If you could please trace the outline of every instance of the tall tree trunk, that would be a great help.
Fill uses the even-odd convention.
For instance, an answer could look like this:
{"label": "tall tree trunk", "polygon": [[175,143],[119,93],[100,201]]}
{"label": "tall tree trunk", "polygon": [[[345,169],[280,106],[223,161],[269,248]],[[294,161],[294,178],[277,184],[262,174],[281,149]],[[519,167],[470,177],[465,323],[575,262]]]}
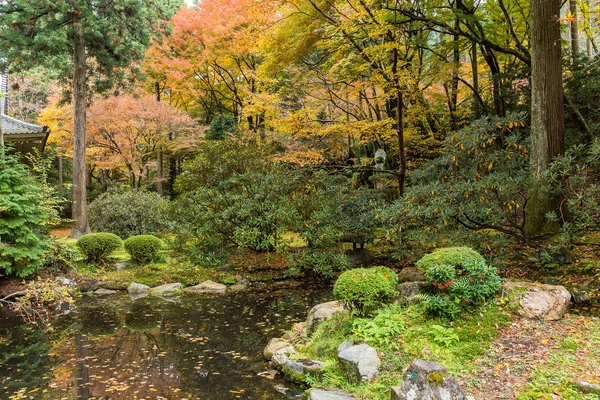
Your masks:
{"label": "tall tree trunk", "polygon": [[[459,39],[460,39],[458,35],[454,35],[453,40],[453,66],[451,88],[450,93],[450,103],[449,110],[451,118],[452,124],[452,129],[456,131],[458,123],[456,113],[458,105],[458,92],[459,82],[460,60],[460,54]],[[454,26],[458,27],[459,23],[457,19]]]}
{"label": "tall tree trunk", "polygon": [[526,209],[527,220],[525,228],[528,236],[534,236],[555,231],[557,226],[553,226],[548,223],[544,215],[551,211],[558,211],[557,202],[544,187],[543,176],[554,157],[563,153],[565,134],[563,89],[562,84],[560,13],[561,0],[531,0],[531,13],[532,17],[531,28],[532,65],[531,136],[532,140],[531,159],[531,165],[535,180]]}
{"label": "tall tree trunk", "polygon": [[163,180],[163,156],[162,151],[160,148],[157,152],[156,168],[157,172],[157,190],[158,194],[162,196],[164,195]]}
{"label": "tall tree trunk", "polygon": [[[157,151],[156,169],[157,171],[157,192],[160,196],[164,196],[163,179],[163,156],[162,149],[160,146]],[[155,93],[157,102],[161,103],[161,96],[160,85],[158,81],[155,84]]]}
{"label": "tall tree trunk", "polygon": [[577,7],[577,0],[570,0],[570,13],[572,19],[570,23],[572,60],[573,64],[575,64],[580,52],[579,35],[578,23],[577,18],[578,18]]}
{"label": "tall tree trunk", "polygon": [[90,232],[87,214],[86,183],[86,86],[86,58],[84,32],[79,20],[80,12],[77,8],[73,10],[73,23],[74,33],[73,42],[73,52],[74,74],[73,79],[74,113],[73,169],[72,192],[72,216],[73,222],[71,236],[73,238],[78,238]]}
{"label": "tall tree trunk", "polygon": [[399,196],[403,197],[405,189],[405,183],[407,167],[406,151],[405,146],[404,135],[403,112],[403,95],[399,86],[398,88],[396,109],[397,117],[397,131],[399,148],[400,162],[398,176]]}
{"label": "tall tree trunk", "polygon": [[61,154],[58,158],[58,172],[59,186],[62,187],[64,186],[64,174],[63,157]]}
{"label": "tall tree trunk", "polygon": [[476,117],[479,117],[483,113],[482,106],[481,106],[478,98],[479,94],[479,69],[477,43],[472,43],[471,56],[472,77],[473,87],[473,109],[474,107]]}
{"label": "tall tree trunk", "polygon": [[[586,0],[587,9],[588,17],[585,25],[587,28],[586,27],[586,32],[587,32],[591,31],[592,23],[593,25],[593,20],[591,10],[591,4],[590,0]],[[587,56],[592,59],[593,53],[593,43],[591,37],[588,36],[592,33],[589,34],[585,36],[587,36],[586,42],[587,52]]]}

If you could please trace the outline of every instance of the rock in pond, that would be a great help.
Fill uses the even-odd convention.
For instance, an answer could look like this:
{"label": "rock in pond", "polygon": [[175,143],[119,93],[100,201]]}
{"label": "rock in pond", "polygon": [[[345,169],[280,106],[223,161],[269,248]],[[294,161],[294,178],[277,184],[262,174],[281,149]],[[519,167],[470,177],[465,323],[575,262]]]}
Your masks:
{"label": "rock in pond", "polygon": [[421,282],[426,280],[424,273],[420,271],[417,267],[406,267],[397,273],[399,283],[412,282]]}
{"label": "rock in pond", "polygon": [[289,359],[283,364],[281,368],[283,373],[287,379],[296,382],[304,382],[305,377],[308,373],[315,374],[319,373],[324,367],[324,363],[320,361],[311,360],[307,359],[297,359],[293,360]]}
{"label": "rock in pond", "polygon": [[171,284],[167,284],[156,287],[150,289],[150,293],[158,295],[168,296],[177,294],[183,290],[183,285],[180,283],[169,283]]}
{"label": "rock in pond", "polygon": [[347,379],[351,382],[357,383],[363,381],[368,381],[377,377],[381,363],[376,350],[365,343],[357,345],[348,346],[348,345],[343,346],[346,342],[339,346],[342,350],[338,352],[338,359],[342,370]]}
{"label": "rock in pond", "polygon": [[515,282],[505,281],[502,286],[502,296],[508,300],[508,308],[518,315],[531,319],[554,320],[559,320],[566,312],[569,306],[571,299],[571,295],[563,286],[549,285],[526,282]]}
{"label": "rock in pond", "polygon": [[213,281],[208,280],[197,285],[185,288],[184,291],[192,293],[223,293],[227,290],[227,286],[223,284],[217,283]]}
{"label": "rock in pond", "polygon": [[334,390],[330,391],[319,389],[312,389],[309,393],[309,399],[312,400],[356,400],[357,398],[347,393],[340,390]]}
{"label": "rock in pond", "polygon": [[239,291],[247,290],[249,285],[246,283],[238,283],[228,287],[228,291],[236,292]]}
{"label": "rock in pond", "polygon": [[94,293],[96,295],[112,295],[117,293],[117,291],[113,290],[100,288],[100,289],[95,290]]}
{"label": "rock in pond", "polygon": [[290,359],[296,352],[295,347],[288,345],[274,352],[268,365],[272,368],[281,369],[284,363]]}
{"label": "rock in pond", "polygon": [[391,387],[391,400],[465,400],[466,398],[462,389],[454,377],[448,376],[445,368],[436,362],[424,360],[414,360],[406,372],[401,387]]}
{"label": "rock in pond", "polygon": [[71,279],[64,277],[60,276],[55,279],[59,284],[60,284],[64,286],[73,287],[78,287],[78,286],[77,282]]}
{"label": "rock in pond", "polygon": [[268,343],[263,352],[265,360],[271,360],[274,353],[283,348],[291,345],[290,341],[283,338],[272,338]]}
{"label": "rock in pond", "polygon": [[335,314],[344,310],[344,307],[342,303],[338,301],[331,301],[325,303],[319,304],[313,307],[310,311],[307,317],[306,324],[307,332],[312,333],[320,323],[330,318]]}
{"label": "rock in pond", "polygon": [[127,288],[128,293],[142,293],[150,291],[150,287],[146,285],[138,283],[132,282]]}

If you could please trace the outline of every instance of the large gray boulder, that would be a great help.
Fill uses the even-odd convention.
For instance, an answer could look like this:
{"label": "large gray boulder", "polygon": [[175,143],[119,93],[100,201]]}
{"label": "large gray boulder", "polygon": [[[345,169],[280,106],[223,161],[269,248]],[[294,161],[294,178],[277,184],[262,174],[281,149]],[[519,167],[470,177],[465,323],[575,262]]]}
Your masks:
{"label": "large gray boulder", "polygon": [[174,294],[180,293],[183,289],[183,285],[180,283],[169,283],[171,284],[167,284],[156,287],[150,289],[150,293],[158,295],[167,296],[176,295]]}
{"label": "large gray boulder", "polygon": [[406,372],[401,387],[391,387],[391,400],[466,400],[464,392],[454,377],[448,376],[445,368],[436,362],[423,360],[414,360]]}
{"label": "large gray boulder", "polygon": [[150,291],[150,287],[146,285],[138,283],[132,282],[127,288],[128,293],[142,293]]}
{"label": "large gray boulder", "polygon": [[377,377],[381,363],[381,361],[375,349],[365,343],[351,346],[343,346],[345,342],[340,345],[341,351],[338,352],[338,359],[342,370],[347,379],[351,382],[357,383],[363,381],[368,381]]}
{"label": "large gray boulder", "polygon": [[312,389],[309,393],[309,399],[312,400],[357,400],[357,398],[349,394],[339,390],[333,390],[329,391],[320,389]]}
{"label": "large gray boulder", "polygon": [[208,280],[197,285],[185,288],[184,290],[187,292],[196,293],[223,293],[227,290],[227,286],[223,284],[217,283],[213,281]]}
{"label": "large gray boulder", "polygon": [[263,352],[265,360],[271,360],[274,353],[283,348],[291,345],[290,341],[283,338],[272,338],[265,347]]}
{"label": "large gray boulder", "polygon": [[306,324],[307,331],[309,334],[313,332],[319,324],[335,315],[335,314],[344,310],[344,307],[342,303],[338,301],[332,301],[320,304],[313,307],[310,311],[307,317]]}
{"label": "large gray boulder", "polygon": [[293,360],[289,359],[283,364],[281,368],[283,373],[287,379],[292,381],[299,382],[304,382],[306,375],[310,373],[314,375],[318,374],[323,369],[325,364],[320,361],[305,359],[297,359]]}
{"label": "large gray boulder", "polygon": [[518,315],[531,319],[554,320],[559,320],[566,312],[569,306],[571,299],[571,295],[563,286],[524,282],[513,282],[507,281],[503,283],[501,291],[504,298],[508,300],[508,308]]}
{"label": "large gray boulder", "polygon": [[289,360],[293,356],[295,355],[296,351],[294,347],[290,345],[288,345],[274,352],[268,365],[272,368],[281,369],[285,362]]}

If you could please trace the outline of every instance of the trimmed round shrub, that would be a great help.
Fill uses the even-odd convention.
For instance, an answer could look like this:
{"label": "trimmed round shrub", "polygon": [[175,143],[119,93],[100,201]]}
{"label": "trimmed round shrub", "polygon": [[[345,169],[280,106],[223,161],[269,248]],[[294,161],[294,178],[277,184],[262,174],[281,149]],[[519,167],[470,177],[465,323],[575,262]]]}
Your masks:
{"label": "trimmed round shrub", "polygon": [[361,316],[367,315],[377,308],[392,301],[397,289],[397,275],[391,269],[384,267],[376,267],[372,268],[358,268],[343,272],[337,280],[334,286],[333,292],[336,299],[344,301],[346,307],[352,310]]}
{"label": "trimmed round shrub", "polygon": [[485,259],[476,251],[468,247],[450,247],[446,248],[442,248],[424,256],[415,264],[424,274],[431,265],[448,265],[457,267],[466,264],[466,263],[481,262],[485,263]]}
{"label": "trimmed round shrub", "polygon": [[157,258],[158,254],[162,247],[162,241],[157,237],[150,235],[138,235],[128,238],[124,243],[125,250],[131,255],[132,260],[135,264],[144,265],[151,263]]}
{"label": "trimmed round shrub", "polygon": [[82,236],[77,242],[77,245],[86,258],[86,261],[90,263],[105,263],[112,252],[122,247],[123,243],[121,239],[116,235],[111,233],[100,232],[98,233],[93,233]]}
{"label": "trimmed round shrub", "polygon": [[[468,248],[450,248],[445,250],[455,250],[447,253],[451,256],[437,258],[431,257],[434,253],[424,257],[420,262],[419,266],[423,271],[427,280],[431,285],[433,291],[422,296],[422,303],[426,311],[432,314],[452,318],[470,308],[479,306],[490,300],[498,293],[501,283],[497,269],[486,264],[485,260],[479,254]],[[456,256],[462,252],[463,256]],[[420,263],[425,259],[427,263]]]}

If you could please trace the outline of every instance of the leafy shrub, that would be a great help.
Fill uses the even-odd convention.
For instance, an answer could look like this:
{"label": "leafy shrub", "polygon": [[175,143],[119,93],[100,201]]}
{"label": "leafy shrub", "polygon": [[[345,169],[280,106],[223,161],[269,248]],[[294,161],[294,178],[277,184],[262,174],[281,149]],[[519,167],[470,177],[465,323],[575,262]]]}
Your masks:
{"label": "leafy shrub", "polygon": [[381,214],[388,236],[404,246],[412,242],[439,241],[441,236],[452,241],[460,230],[475,245],[494,248],[495,242],[504,235],[485,235],[485,232],[495,231],[524,240],[525,206],[527,202],[532,180],[529,159],[529,129],[525,126],[526,114],[513,114],[503,118],[487,117],[474,121],[463,129],[448,135],[444,142],[444,153],[421,167],[410,172],[407,177],[407,188],[403,198],[382,209]]}
{"label": "leafy shrub", "polygon": [[260,251],[273,250],[278,247],[282,235],[288,228],[289,222],[292,217],[292,210],[287,199],[288,181],[282,169],[276,167],[268,161],[269,149],[261,144],[243,142],[238,138],[204,142],[198,155],[186,164],[183,172],[177,179],[176,186],[179,196],[174,208],[177,222],[179,240],[194,254],[208,253],[209,258],[223,254],[224,248],[232,246]]}
{"label": "leafy shrub", "polygon": [[315,173],[297,171],[289,175],[291,203],[295,210],[296,217],[292,229],[300,234],[308,243],[310,247],[320,248],[333,246],[338,243],[343,235],[353,236],[360,239],[362,243],[372,242],[375,228],[380,224],[375,214],[378,204],[378,196],[374,191],[364,187],[356,186],[353,180],[343,175],[331,175],[322,170]]}
{"label": "leafy shrub", "polygon": [[117,235],[110,233],[93,233],[82,236],[77,242],[77,245],[85,256],[88,263],[105,263],[112,252],[123,246],[122,240]]}
{"label": "leafy shrub", "polygon": [[[481,305],[495,296],[502,284],[496,268],[490,267],[480,255],[467,248],[451,248],[449,249],[441,249],[424,257],[417,264],[425,274],[427,281],[433,286],[433,293],[426,293],[421,296],[422,304],[425,310],[432,314],[453,318],[466,309]],[[436,253],[441,256],[433,257]]]}
{"label": "leafy shrub", "polygon": [[355,318],[352,322],[352,332],[356,341],[362,341],[380,348],[392,344],[392,339],[397,336],[406,329],[405,322],[405,315],[398,310],[389,308],[391,309],[386,309],[378,310],[373,318]]}
{"label": "leafy shrub", "polygon": [[45,252],[48,248],[47,233],[44,227],[46,219],[44,200],[40,186],[31,176],[26,166],[20,163],[16,157],[2,155],[0,157],[0,271],[22,277],[30,275],[39,269],[43,264]]}
{"label": "leafy shrub", "polygon": [[150,235],[136,235],[138,236],[133,236],[124,241],[124,249],[130,254],[133,262],[139,265],[145,265],[155,261],[162,246],[162,241],[157,237]]}
{"label": "leafy shrub", "polygon": [[378,307],[391,301],[397,290],[397,275],[391,269],[384,267],[377,267],[373,268],[359,268],[350,270],[342,273],[335,283],[333,291],[335,298],[344,301],[348,308],[357,312],[358,315],[365,316]]}
{"label": "leafy shrub", "polygon": [[44,263],[44,267],[56,272],[60,271],[65,272],[73,268],[75,262],[80,255],[79,251],[55,239],[49,241],[50,246],[45,254]]}
{"label": "leafy shrub", "polygon": [[436,265],[444,265],[456,267],[466,263],[477,262],[485,262],[484,258],[479,253],[472,249],[467,247],[450,247],[446,248],[442,248],[424,256],[415,264],[422,272],[426,272],[429,267]]}
{"label": "leafy shrub", "polygon": [[287,258],[290,265],[286,275],[292,277],[297,277],[301,275],[330,279],[334,277],[335,272],[344,271],[350,267],[350,260],[346,254],[333,251],[320,251],[311,249],[307,249],[302,251],[293,253]]}
{"label": "leafy shrub", "polygon": [[104,193],[91,203],[89,207],[89,214],[90,224],[93,230],[113,233],[122,238],[145,234],[155,234],[165,231],[169,225],[169,201],[155,193],[138,190],[128,190],[123,192],[115,191]]}

